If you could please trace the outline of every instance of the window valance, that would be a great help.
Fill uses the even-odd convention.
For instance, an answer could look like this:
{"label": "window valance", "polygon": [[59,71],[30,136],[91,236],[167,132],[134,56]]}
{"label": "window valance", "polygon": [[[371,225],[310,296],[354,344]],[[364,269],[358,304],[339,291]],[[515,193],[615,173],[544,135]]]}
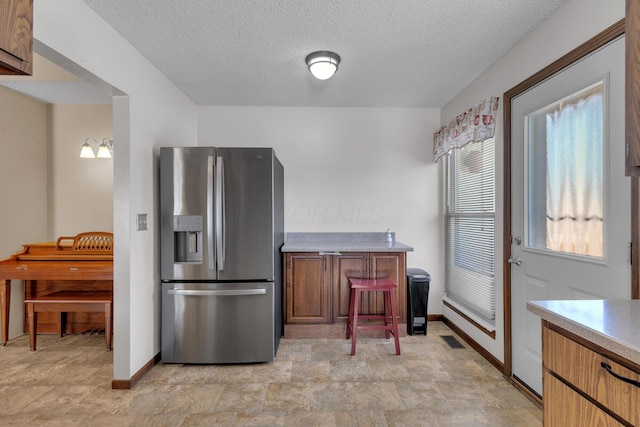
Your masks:
{"label": "window valance", "polygon": [[462,148],[470,143],[479,142],[494,137],[495,131],[496,112],[498,108],[499,101],[499,97],[492,97],[482,101],[456,117],[447,125],[440,128],[434,135],[433,157],[435,162],[444,155],[449,153],[456,148]]}

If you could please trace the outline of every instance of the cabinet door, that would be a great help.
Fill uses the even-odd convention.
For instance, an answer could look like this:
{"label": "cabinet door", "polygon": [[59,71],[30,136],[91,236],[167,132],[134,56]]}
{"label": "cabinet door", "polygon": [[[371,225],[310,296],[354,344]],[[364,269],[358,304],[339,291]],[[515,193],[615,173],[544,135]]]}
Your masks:
{"label": "cabinet door", "polygon": [[618,427],[623,425],[563,383],[550,373],[545,370],[543,380],[544,388],[543,395],[553,397],[544,399],[543,425],[548,426],[577,427],[588,426]]}
{"label": "cabinet door", "polygon": [[[356,276],[363,277],[368,277],[368,272],[367,268],[368,262],[368,253],[363,253],[354,252],[352,253],[345,253],[341,255],[332,256],[333,266],[333,305],[334,309],[333,318],[334,322],[339,319],[346,321],[349,309],[350,289],[348,278]],[[361,314],[364,311],[360,310]]]}
{"label": "cabinet door", "polygon": [[[350,291],[348,280],[349,276],[359,275],[360,277],[377,278],[388,278],[395,281],[399,286],[396,292],[397,312],[400,322],[406,322],[406,311],[405,307],[406,301],[406,254],[401,252],[357,253],[353,252],[332,257],[334,265],[333,288],[333,301],[334,311],[333,320],[346,320],[348,316]],[[384,301],[382,292],[363,293],[359,305],[359,314],[384,314]]]}
{"label": "cabinet door", "polygon": [[32,70],[33,5],[31,0],[8,0],[1,3],[0,8],[0,74],[21,74],[32,75]]}
{"label": "cabinet door", "polygon": [[[375,252],[369,254],[369,269],[372,273],[372,277],[387,277],[398,284],[396,295],[397,315],[401,323],[406,322],[406,253],[402,252]],[[377,292],[369,295],[369,313],[374,314],[380,314],[384,313],[384,308],[383,293]]]}
{"label": "cabinet door", "polygon": [[626,78],[625,101],[626,129],[626,175],[635,176],[640,176],[640,68],[637,63],[640,59],[640,3],[633,0],[627,0],[626,5],[625,36],[626,58]]}
{"label": "cabinet door", "polygon": [[286,270],[285,313],[285,323],[294,324],[329,323],[331,319],[330,300],[330,257],[314,253],[287,253],[285,257]]}
{"label": "cabinet door", "polygon": [[[611,375],[600,363],[606,362],[616,374],[634,381],[640,381],[640,374],[565,336],[544,326],[542,332],[543,340],[543,358],[544,368],[578,389],[592,400],[591,406],[598,405],[608,411],[612,412],[632,425],[640,425],[640,414],[637,409],[637,404],[640,400],[640,389]],[[547,395],[546,383],[544,385],[543,396],[555,396],[552,394]]]}

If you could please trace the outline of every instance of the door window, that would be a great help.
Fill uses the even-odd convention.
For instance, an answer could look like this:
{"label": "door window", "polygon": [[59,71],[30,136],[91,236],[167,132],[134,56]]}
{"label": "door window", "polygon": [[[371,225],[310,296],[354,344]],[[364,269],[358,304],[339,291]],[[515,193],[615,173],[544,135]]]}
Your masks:
{"label": "door window", "polygon": [[528,180],[526,202],[526,247],[602,259],[604,255],[604,139],[604,80],[595,84],[546,106],[525,117],[525,127]]}

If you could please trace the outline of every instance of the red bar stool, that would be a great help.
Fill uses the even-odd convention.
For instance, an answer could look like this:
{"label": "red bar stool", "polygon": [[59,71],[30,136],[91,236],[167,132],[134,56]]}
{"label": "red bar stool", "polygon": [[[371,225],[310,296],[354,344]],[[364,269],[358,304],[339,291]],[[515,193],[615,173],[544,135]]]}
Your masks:
{"label": "red bar stool", "polygon": [[[346,335],[346,339],[352,338],[351,355],[356,355],[356,339],[358,330],[384,330],[387,340],[392,333],[395,340],[396,354],[400,356],[400,349],[396,311],[395,290],[399,287],[395,282],[387,278],[370,279],[364,278],[353,278],[349,278],[350,290],[350,299]],[[384,314],[376,314],[358,315],[360,297],[362,292],[384,292]],[[384,320],[384,324],[366,324],[362,325],[358,324],[358,319],[363,320]]]}

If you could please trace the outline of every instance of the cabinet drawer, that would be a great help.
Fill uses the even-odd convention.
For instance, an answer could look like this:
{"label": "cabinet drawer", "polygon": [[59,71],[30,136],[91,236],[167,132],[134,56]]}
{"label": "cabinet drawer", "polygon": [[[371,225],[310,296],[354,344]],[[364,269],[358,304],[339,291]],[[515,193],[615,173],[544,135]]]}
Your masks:
{"label": "cabinet drawer", "polygon": [[545,427],[576,427],[591,426],[614,427],[622,426],[622,424],[567,386],[549,373],[545,372],[543,380],[544,386],[543,392],[545,396],[554,396],[553,399],[544,400],[544,418],[543,423]]}
{"label": "cabinet drawer", "polygon": [[[638,411],[638,402],[640,402],[640,388],[614,377],[600,364],[604,362],[611,366],[611,370],[617,374],[635,381],[640,381],[640,374],[631,370],[576,342],[558,333],[547,328],[543,328],[543,357],[545,370],[550,370],[623,419],[633,425],[640,425],[640,411]],[[551,403],[545,401],[543,395],[543,404]]]}

